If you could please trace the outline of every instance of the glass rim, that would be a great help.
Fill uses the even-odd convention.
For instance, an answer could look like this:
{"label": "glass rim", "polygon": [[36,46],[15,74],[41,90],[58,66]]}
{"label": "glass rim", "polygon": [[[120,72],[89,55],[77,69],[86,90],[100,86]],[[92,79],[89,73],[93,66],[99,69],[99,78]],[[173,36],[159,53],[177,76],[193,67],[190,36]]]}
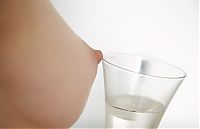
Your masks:
{"label": "glass rim", "polygon": [[[157,59],[152,58],[138,55],[136,55],[129,53],[105,53],[104,55],[103,53],[103,57],[102,61],[107,63],[115,67],[123,70],[129,72],[137,74],[144,76],[159,78],[170,79],[184,79],[187,75],[185,71],[179,67],[175,65],[168,62]],[[121,55],[126,56],[137,57],[151,61],[153,61],[168,65],[177,69],[182,72],[182,76],[179,75],[171,77],[169,76],[163,76],[155,75],[140,73],[133,70],[128,69],[120,66],[107,60],[106,58],[105,60],[105,56],[109,56],[110,55]]]}

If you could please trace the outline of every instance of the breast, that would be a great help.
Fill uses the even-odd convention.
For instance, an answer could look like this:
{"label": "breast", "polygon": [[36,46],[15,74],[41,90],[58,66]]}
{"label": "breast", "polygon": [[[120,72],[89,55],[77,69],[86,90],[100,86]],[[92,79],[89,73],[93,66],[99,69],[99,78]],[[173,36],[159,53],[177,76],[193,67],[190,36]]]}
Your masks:
{"label": "breast", "polygon": [[1,48],[0,79],[1,77],[0,97],[4,98],[0,105],[8,104],[9,109],[6,111],[1,110],[2,114],[11,111],[20,112],[14,116],[10,116],[10,121],[12,117],[15,117],[23,120],[25,119],[30,126],[45,127],[69,127],[77,120],[84,108],[92,85],[96,75],[97,65],[98,64],[94,50],[90,47],[78,37],[66,29],[63,35],[56,36],[56,32],[48,34],[50,38],[44,38],[44,35],[37,34],[33,39],[32,34],[22,34],[22,37],[18,36],[16,39],[14,44],[8,40],[6,45]]}

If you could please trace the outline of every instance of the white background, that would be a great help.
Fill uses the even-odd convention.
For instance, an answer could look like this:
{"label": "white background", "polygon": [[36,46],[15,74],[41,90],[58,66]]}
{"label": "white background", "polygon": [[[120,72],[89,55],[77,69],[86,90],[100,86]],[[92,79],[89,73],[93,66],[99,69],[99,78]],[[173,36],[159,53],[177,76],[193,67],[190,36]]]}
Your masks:
{"label": "white background", "polygon": [[[170,62],[184,69],[188,76],[180,87],[168,108],[160,125],[160,126],[165,128],[170,127],[178,128],[181,127],[198,127],[198,81],[198,0],[51,0],[59,12],[76,33],[92,47],[96,49],[100,49],[104,52],[123,52],[143,55]],[[90,94],[88,102],[83,113],[78,121],[73,127],[81,127],[85,128],[89,127],[98,128],[104,128],[104,93],[102,69],[102,65],[100,63],[97,76]]]}

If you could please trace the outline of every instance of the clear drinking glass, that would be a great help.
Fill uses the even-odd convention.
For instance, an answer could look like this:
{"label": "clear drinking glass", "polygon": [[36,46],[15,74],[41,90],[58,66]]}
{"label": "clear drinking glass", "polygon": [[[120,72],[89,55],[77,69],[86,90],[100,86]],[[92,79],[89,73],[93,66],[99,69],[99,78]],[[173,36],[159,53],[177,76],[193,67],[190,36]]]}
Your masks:
{"label": "clear drinking glass", "polygon": [[104,81],[105,89],[106,113],[106,128],[157,128],[159,124],[162,117],[175,93],[183,80],[186,76],[185,72],[179,68],[171,64],[157,60],[126,54],[118,54],[112,53],[110,54],[105,54],[103,60]]}

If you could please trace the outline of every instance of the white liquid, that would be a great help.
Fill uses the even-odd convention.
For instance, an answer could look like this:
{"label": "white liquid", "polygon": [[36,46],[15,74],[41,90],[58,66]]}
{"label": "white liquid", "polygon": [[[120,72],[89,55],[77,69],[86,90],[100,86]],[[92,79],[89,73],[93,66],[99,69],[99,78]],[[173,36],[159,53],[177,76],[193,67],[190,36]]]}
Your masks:
{"label": "white liquid", "polygon": [[164,105],[158,102],[144,97],[136,96],[120,96],[109,100],[106,103],[106,128],[157,128],[163,115],[165,111],[165,109]]}

